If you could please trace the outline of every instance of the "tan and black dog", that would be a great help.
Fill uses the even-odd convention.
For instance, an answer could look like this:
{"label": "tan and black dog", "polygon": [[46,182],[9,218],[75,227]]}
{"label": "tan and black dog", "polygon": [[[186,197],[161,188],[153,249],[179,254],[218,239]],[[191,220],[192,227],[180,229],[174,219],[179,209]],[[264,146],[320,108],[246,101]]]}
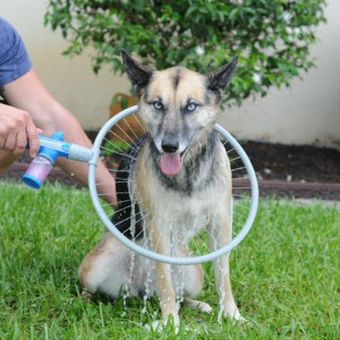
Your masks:
{"label": "tan and black dog", "polygon": [[[188,244],[193,235],[204,228],[208,228],[211,238],[212,251],[226,244],[230,241],[232,218],[232,185],[230,165],[226,152],[213,127],[220,110],[220,105],[223,93],[231,79],[237,64],[237,59],[207,77],[182,67],[175,67],[160,71],[150,69],[140,64],[123,51],[122,56],[126,71],[131,81],[135,85],[139,101],[140,117],[148,133],[133,147],[121,173],[126,175],[117,176],[117,189],[119,204],[119,212],[114,219],[116,226],[129,237],[135,239],[142,245],[149,236],[154,250],[165,255],[170,254],[174,242],[170,238],[174,231],[180,241],[176,243],[178,247],[177,254],[185,256],[189,252]],[[79,270],[80,280],[84,290],[90,293],[100,292],[114,297],[118,296],[123,286],[127,286],[132,295],[145,294],[145,281],[151,268],[150,261],[140,256],[135,256],[134,271],[130,273],[131,251],[109,234],[100,245],[87,255]],[[173,273],[169,264],[157,262],[150,281],[147,294],[151,295],[156,292],[159,298],[164,323],[171,315],[177,327],[179,324],[179,305],[176,301]],[[229,256],[225,255],[215,263],[216,286],[220,295],[220,300],[224,315],[238,320],[242,319],[234,300],[231,289],[229,267]],[[203,271],[200,265],[183,266],[184,300],[194,307],[207,312],[211,311],[210,305],[193,299],[201,292],[203,284]],[[132,213],[135,217],[132,224]]]}

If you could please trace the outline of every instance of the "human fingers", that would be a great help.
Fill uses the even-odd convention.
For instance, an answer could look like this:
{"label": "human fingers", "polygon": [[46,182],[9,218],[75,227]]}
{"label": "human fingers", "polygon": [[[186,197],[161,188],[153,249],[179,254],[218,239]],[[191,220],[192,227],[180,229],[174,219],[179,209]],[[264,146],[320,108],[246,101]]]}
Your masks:
{"label": "human fingers", "polygon": [[10,151],[14,151],[16,147],[16,143],[17,131],[16,132],[13,128],[9,129],[6,140],[4,144],[3,148]]}
{"label": "human fingers", "polygon": [[21,111],[18,111],[18,115],[11,115],[11,111],[8,115],[1,117],[1,135],[0,148],[13,152],[16,147],[16,141],[17,135],[19,131],[25,131],[25,123],[23,115]]}
{"label": "human fingers", "polygon": [[1,124],[0,125],[0,149],[3,149],[4,148],[7,137],[8,132],[5,126]]}
{"label": "human fingers", "polygon": [[34,124],[32,120],[29,120],[26,127],[26,131],[27,137],[29,144],[29,153],[32,158],[36,156],[39,150],[40,144],[39,136],[38,131]]}
{"label": "human fingers", "polygon": [[21,155],[24,151],[27,144],[27,137],[25,129],[20,129],[17,134],[16,137],[16,146],[13,152],[16,155]]}

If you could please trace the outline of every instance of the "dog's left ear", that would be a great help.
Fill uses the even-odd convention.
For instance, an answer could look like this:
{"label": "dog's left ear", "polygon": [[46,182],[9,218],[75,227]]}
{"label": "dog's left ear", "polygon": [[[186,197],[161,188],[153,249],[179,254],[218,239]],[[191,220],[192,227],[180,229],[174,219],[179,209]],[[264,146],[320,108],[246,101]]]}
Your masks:
{"label": "dog's left ear", "polygon": [[219,92],[221,91],[223,92],[231,80],[236,69],[238,61],[238,57],[234,57],[230,63],[222,67],[216,71],[211,73],[208,77],[208,88],[215,92]]}
{"label": "dog's left ear", "polygon": [[133,84],[134,85],[136,85],[138,89],[145,87],[148,83],[150,79],[152,74],[152,70],[149,68],[143,65],[139,64],[136,60],[129,56],[129,55],[126,51],[122,50],[122,58],[124,66],[129,78]]}

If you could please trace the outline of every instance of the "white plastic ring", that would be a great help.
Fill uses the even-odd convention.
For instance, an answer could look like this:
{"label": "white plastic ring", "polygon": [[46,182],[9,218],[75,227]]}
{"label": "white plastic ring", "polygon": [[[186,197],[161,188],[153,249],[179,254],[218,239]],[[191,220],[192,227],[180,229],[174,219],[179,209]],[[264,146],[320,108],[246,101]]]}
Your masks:
{"label": "white plastic ring", "polygon": [[133,106],[122,111],[113,117],[102,127],[97,136],[93,148],[93,156],[89,163],[89,188],[92,201],[96,211],[102,221],[110,232],[120,241],[126,246],[137,253],[153,260],[175,265],[190,265],[212,261],[232,251],[244,238],[250,230],[254,222],[257,212],[259,196],[258,184],[255,172],[251,163],[247,155],[241,146],[234,137],[218,124],[215,125],[215,130],[228,141],[238,154],[243,162],[248,173],[251,186],[251,203],[249,213],[246,222],[236,237],[235,237],[225,246],[205,255],[190,257],[175,257],[163,255],[140,246],[123,235],[115,226],[105,212],[99,200],[96,184],[96,166],[100,156],[100,148],[106,135],[112,128],[116,124],[121,120],[128,116],[138,112],[138,106]]}

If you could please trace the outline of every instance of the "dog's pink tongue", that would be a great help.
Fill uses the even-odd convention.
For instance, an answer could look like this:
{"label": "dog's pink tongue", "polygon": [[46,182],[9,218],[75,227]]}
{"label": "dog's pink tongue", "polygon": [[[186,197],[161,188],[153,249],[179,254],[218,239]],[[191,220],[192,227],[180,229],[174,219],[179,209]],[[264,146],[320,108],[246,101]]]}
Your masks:
{"label": "dog's pink tongue", "polygon": [[182,165],[181,157],[179,153],[165,153],[161,155],[160,164],[161,170],[165,175],[169,176],[173,176],[177,174],[181,169]]}

